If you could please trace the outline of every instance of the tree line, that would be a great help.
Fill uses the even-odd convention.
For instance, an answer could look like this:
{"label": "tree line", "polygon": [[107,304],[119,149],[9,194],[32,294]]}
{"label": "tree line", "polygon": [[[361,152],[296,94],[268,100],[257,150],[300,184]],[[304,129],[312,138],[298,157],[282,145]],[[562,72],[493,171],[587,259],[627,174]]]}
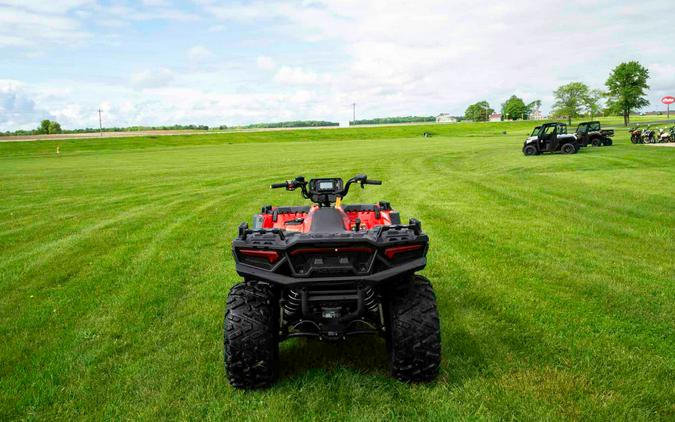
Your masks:
{"label": "tree line", "polygon": [[350,123],[353,125],[368,125],[385,124],[408,123],[435,122],[436,118],[433,116],[404,116],[400,117],[391,117],[368,119],[358,119]]}
{"label": "tree line", "polygon": [[[541,100],[536,100],[526,104],[522,98],[513,95],[501,105],[501,113],[503,119],[520,120],[518,119],[527,120],[533,112],[538,111],[541,106]],[[464,119],[475,121],[488,121],[490,117],[495,111],[487,101],[480,101],[469,106],[465,112]]]}
{"label": "tree line", "polygon": [[264,122],[240,126],[236,126],[235,128],[240,129],[271,128],[285,128],[308,127],[337,126],[339,126],[339,123],[327,121],[307,120],[303,120],[301,121],[294,121],[274,122],[268,123]]}
{"label": "tree line", "polygon": [[[650,104],[645,94],[649,87],[647,83],[649,76],[649,71],[636,60],[620,64],[613,69],[605,83],[606,90],[594,89],[582,82],[577,81],[568,83],[557,88],[553,93],[555,100],[551,113],[551,117],[562,118],[567,118],[570,124],[572,118],[588,115],[592,118],[599,115],[621,115],[624,119],[624,125],[628,125],[630,121],[630,113]],[[541,106],[541,101],[537,100],[527,104],[520,98],[513,94],[505,103],[501,104],[502,119],[517,120],[521,119],[526,120]],[[495,111],[487,101],[480,101],[469,106],[465,112],[465,119],[476,121],[487,121]]]}
{"label": "tree line", "polygon": [[[63,130],[58,122],[49,120],[42,120],[38,128],[31,130],[21,130],[0,132],[0,136],[23,136],[32,135],[55,134],[73,134],[86,133],[111,132],[124,132],[174,130],[209,130],[209,126],[203,125],[195,125],[191,124],[187,125],[155,126],[140,126],[122,127],[90,128],[86,128],[67,130]],[[220,129],[227,129],[227,126],[221,126]]]}

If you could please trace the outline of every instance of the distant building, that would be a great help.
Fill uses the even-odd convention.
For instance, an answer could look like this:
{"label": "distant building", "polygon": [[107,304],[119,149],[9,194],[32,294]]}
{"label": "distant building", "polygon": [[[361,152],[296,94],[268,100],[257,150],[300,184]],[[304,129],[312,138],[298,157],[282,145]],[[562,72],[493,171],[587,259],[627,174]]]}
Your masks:
{"label": "distant building", "polygon": [[447,113],[440,113],[436,118],[436,122],[439,123],[456,123],[457,119]]}
{"label": "distant building", "polygon": [[494,113],[490,115],[489,120],[491,122],[497,122],[502,120],[502,114],[498,113]]}
{"label": "distant building", "polygon": [[546,116],[543,115],[540,110],[536,109],[531,112],[529,116],[529,120],[542,120],[546,119]]}

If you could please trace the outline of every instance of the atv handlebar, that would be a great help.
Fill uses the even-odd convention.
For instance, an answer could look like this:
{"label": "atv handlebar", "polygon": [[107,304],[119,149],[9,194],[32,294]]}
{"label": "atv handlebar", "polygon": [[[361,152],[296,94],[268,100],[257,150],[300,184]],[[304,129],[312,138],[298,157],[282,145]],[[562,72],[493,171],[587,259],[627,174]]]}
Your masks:
{"label": "atv handlebar", "polygon": [[383,183],[378,180],[369,180],[366,174],[358,174],[347,181],[341,196],[346,196],[352,183],[360,183],[362,189],[366,184],[375,185],[380,185]]}
{"label": "atv handlebar", "polygon": [[315,191],[312,184],[315,180],[308,182],[303,176],[299,176],[292,180],[288,180],[282,183],[274,183],[269,186],[273,189],[280,188],[285,188],[290,191],[300,188],[303,197],[317,203],[327,206],[334,202],[336,197],[344,197],[348,194],[351,184],[356,183],[360,184],[362,189],[366,185],[381,185],[383,181],[377,180],[369,180],[365,174],[359,174],[347,180],[343,188],[341,179],[315,179],[318,180],[336,181],[336,188],[342,190],[325,191],[320,189]]}

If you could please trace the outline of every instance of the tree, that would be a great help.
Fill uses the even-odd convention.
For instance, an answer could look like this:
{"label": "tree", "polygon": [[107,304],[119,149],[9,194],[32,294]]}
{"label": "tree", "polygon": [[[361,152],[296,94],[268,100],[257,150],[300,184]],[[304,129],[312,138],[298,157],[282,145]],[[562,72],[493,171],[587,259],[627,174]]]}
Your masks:
{"label": "tree", "polygon": [[556,101],[553,106],[553,115],[558,116],[568,116],[568,122],[571,126],[571,119],[574,117],[578,117],[583,113],[585,100],[588,96],[590,91],[588,86],[581,82],[572,82],[558,88],[554,93]]}
{"label": "tree", "polygon": [[623,115],[625,127],[629,124],[629,117],[631,112],[650,104],[645,95],[645,90],[649,88],[647,81],[649,77],[649,71],[637,61],[631,61],[626,63],[622,63],[613,69],[606,83],[608,90],[607,94],[608,100],[608,109],[613,112]]}
{"label": "tree", "polygon": [[55,121],[50,121],[49,124],[48,129],[48,133],[51,134],[57,134],[63,132],[59,123]]}
{"label": "tree", "polygon": [[601,114],[602,110],[601,98],[602,98],[604,94],[601,90],[597,89],[592,89],[582,100],[583,105],[586,112],[590,114],[591,120],[595,116]]}
{"label": "tree", "polygon": [[57,122],[46,119],[41,121],[40,125],[34,132],[37,134],[52,134],[61,133],[62,131],[60,124]]}
{"label": "tree", "polygon": [[502,104],[502,115],[504,119],[511,118],[512,120],[525,119],[525,117],[528,113],[527,107],[522,99],[517,97],[516,95],[512,95],[506,102]]}
{"label": "tree", "polygon": [[466,109],[465,113],[465,117],[467,120],[478,121],[485,121],[489,120],[489,116],[495,111],[488,105],[490,104],[486,101],[481,101],[471,105]]}
{"label": "tree", "polygon": [[36,133],[39,134],[47,134],[49,133],[49,129],[50,121],[45,119],[41,121],[40,126],[36,129]]}
{"label": "tree", "polygon": [[527,116],[529,120],[531,114],[534,112],[538,112],[540,110],[542,102],[541,100],[535,100],[527,105]]}

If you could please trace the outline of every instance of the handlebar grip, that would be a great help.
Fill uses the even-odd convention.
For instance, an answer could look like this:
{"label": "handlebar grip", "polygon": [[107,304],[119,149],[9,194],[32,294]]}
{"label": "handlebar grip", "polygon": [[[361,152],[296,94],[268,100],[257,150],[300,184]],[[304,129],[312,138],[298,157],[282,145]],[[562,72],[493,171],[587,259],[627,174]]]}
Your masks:
{"label": "handlebar grip", "polygon": [[382,183],[382,181],[378,180],[367,180],[363,183],[367,184],[376,185],[381,185]]}
{"label": "handlebar grip", "polygon": [[285,188],[287,187],[287,183],[285,182],[283,183],[277,183],[271,184],[271,188],[273,189],[278,188]]}

